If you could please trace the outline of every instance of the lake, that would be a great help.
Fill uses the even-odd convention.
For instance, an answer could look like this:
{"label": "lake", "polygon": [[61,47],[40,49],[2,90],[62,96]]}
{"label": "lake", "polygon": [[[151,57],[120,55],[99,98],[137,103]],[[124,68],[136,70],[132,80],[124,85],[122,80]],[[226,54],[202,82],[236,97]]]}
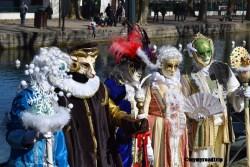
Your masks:
{"label": "lake", "polygon": [[[19,49],[15,50],[8,50],[0,51],[0,149],[0,163],[4,162],[8,159],[9,153],[9,147],[5,140],[5,118],[6,112],[10,111],[11,107],[12,100],[15,96],[17,88],[21,80],[25,78],[24,71],[25,64],[29,63],[32,59],[33,55],[38,52],[38,49],[33,50],[25,49]],[[249,51],[250,47],[250,33],[231,33],[222,35],[210,36],[213,38],[215,47],[215,59],[227,62],[229,56],[232,49],[231,44],[232,40],[234,40],[237,46],[242,45],[242,41],[245,40],[247,43],[246,47]],[[103,43],[99,45],[101,55],[97,58],[96,69],[97,73],[103,81],[112,69],[114,64],[113,58],[107,54],[107,44]],[[152,40],[151,43],[157,44],[158,47],[162,45],[168,44],[177,46],[182,43],[183,47],[192,40],[189,38],[171,38],[169,39],[162,39]],[[18,69],[16,69],[15,64],[15,59],[19,59],[21,62],[21,67]],[[187,67],[189,63],[190,59],[186,56]]]}

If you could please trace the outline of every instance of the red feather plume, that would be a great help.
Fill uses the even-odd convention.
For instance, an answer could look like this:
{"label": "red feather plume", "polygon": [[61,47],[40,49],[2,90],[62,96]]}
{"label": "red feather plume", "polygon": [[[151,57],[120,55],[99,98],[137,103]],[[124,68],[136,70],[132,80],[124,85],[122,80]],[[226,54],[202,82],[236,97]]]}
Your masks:
{"label": "red feather plume", "polygon": [[142,47],[142,36],[137,26],[135,26],[131,32],[129,34],[127,38],[125,37],[119,37],[113,40],[113,41],[109,49],[109,51],[115,58],[116,63],[120,63],[120,60],[124,57],[131,59],[135,59],[137,55],[136,54],[137,49],[141,47]]}

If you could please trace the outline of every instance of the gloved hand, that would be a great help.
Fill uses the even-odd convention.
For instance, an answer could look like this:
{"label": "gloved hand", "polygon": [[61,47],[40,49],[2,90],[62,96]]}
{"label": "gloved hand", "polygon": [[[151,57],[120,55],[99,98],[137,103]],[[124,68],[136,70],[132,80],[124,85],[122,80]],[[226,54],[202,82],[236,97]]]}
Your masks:
{"label": "gloved hand", "polygon": [[235,93],[236,95],[237,96],[250,98],[250,86],[247,86],[245,89],[242,85],[241,87],[237,89]]}
{"label": "gloved hand", "polygon": [[135,98],[137,101],[144,102],[145,98],[145,93],[144,89],[140,88],[139,87],[136,91],[135,96]]}
{"label": "gloved hand", "polygon": [[244,92],[243,90],[244,97],[250,98],[250,86],[246,86],[248,87],[244,88]]}
{"label": "gloved hand", "polygon": [[193,52],[197,52],[197,51],[192,45],[192,43],[188,43],[187,46],[187,50],[190,57],[194,56],[193,55]]}
{"label": "gloved hand", "polygon": [[215,114],[217,115],[213,115],[214,120],[214,124],[217,126],[222,125],[224,121],[223,118],[223,114]]}
{"label": "gloved hand", "polygon": [[126,133],[131,135],[134,134],[141,133],[145,132],[149,130],[148,120],[144,118],[145,119],[134,119],[130,117],[124,117],[121,121],[121,127],[123,128]]}
{"label": "gloved hand", "polygon": [[148,159],[150,163],[150,166],[153,166],[154,164],[154,158],[153,149],[151,145],[151,141],[149,137],[148,137],[147,152]]}
{"label": "gloved hand", "polygon": [[23,146],[27,148],[31,148],[35,143],[38,139],[41,139],[43,135],[40,133],[36,131],[32,130],[28,130],[25,134],[22,140]]}
{"label": "gloved hand", "polygon": [[138,132],[136,133],[143,133],[148,131],[149,129],[149,125],[148,120],[144,118],[145,119],[140,119],[138,122],[138,126],[139,124],[138,128]]}

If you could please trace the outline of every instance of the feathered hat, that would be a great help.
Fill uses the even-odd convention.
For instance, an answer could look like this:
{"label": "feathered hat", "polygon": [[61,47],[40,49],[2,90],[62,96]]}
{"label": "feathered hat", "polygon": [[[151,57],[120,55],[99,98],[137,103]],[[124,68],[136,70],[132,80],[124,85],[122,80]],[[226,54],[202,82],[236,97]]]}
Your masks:
{"label": "feathered hat", "polygon": [[114,56],[115,60],[116,63],[119,64],[123,58],[133,61],[138,61],[138,59],[142,60],[147,66],[151,68],[155,68],[156,65],[155,65],[150,61],[148,56],[143,49],[145,49],[142,47],[145,47],[145,42],[147,46],[148,44],[148,39],[145,30],[143,30],[138,26],[140,25],[135,25],[130,32],[127,37],[118,37],[113,40],[111,45],[109,49],[110,54]]}
{"label": "feathered hat", "polygon": [[235,47],[231,53],[230,58],[230,63],[231,67],[237,71],[249,71],[250,69],[250,57],[248,51],[243,47]]}

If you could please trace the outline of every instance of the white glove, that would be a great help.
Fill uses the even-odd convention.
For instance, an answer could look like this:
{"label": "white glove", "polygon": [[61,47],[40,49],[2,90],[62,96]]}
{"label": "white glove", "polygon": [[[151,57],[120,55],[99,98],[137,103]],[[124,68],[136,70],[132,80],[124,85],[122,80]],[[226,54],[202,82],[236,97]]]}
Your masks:
{"label": "white glove", "polygon": [[192,57],[193,53],[193,52],[197,52],[197,51],[192,45],[192,43],[188,43],[187,46],[187,50],[190,57]]}
{"label": "white glove", "polygon": [[248,86],[245,88],[244,89],[243,93],[244,97],[250,98],[250,86]]}
{"label": "white glove", "polygon": [[215,114],[217,115],[213,115],[214,119],[214,125],[218,126],[223,124],[224,120],[223,122],[223,114]]}
{"label": "white glove", "polygon": [[236,96],[245,97],[250,98],[250,86],[247,86],[246,88],[242,86],[236,90],[235,93]]}
{"label": "white glove", "polygon": [[153,149],[151,145],[151,141],[150,137],[148,137],[147,152],[148,159],[150,163],[150,165],[153,165],[154,163],[154,158]]}
{"label": "white glove", "polygon": [[144,89],[140,88],[139,87],[136,91],[135,96],[135,98],[137,101],[144,102],[145,98],[145,93]]}

